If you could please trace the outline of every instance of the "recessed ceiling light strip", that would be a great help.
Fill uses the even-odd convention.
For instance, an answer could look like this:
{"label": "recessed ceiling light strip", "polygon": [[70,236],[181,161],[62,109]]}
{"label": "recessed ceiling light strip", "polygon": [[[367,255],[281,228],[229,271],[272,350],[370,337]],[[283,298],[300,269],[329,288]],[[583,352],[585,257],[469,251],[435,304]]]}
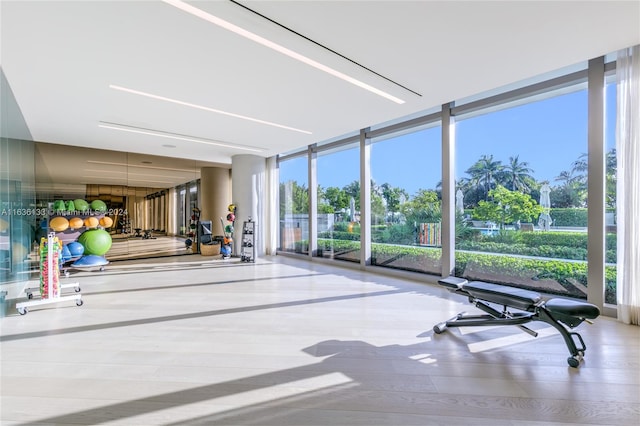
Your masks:
{"label": "recessed ceiling light strip", "polygon": [[229,148],[254,152],[263,152],[264,149],[243,146],[224,143],[216,141],[184,135],[177,134],[155,130],[142,128],[114,123],[104,122],[100,121],[98,127],[109,129],[149,135],[186,141],[211,145],[225,147]]}
{"label": "recessed ceiling light strip", "polygon": [[307,134],[312,134],[312,132],[263,120],[241,115],[200,105],[174,99],[128,88],[112,84],[108,86],[112,89],[126,92],[159,100],[177,104],[216,113],[254,122],[280,128]]}
{"label": "recessed ceiling light strip", "polygon": [[186,3],[180,0],[163,0],[164,2],[220,27],[226,29],[255,42],[313,67],[350,83],[380,96],[399,104],[405,103],[405,101],[390,94],[316,61],[269,40],[262,37]]}
{"label": "recessed ceiling light strip", "polygon": [[383,79],[422,98],[421,94],[379,73],[340,53],[335,50],[324,45],[290,28],[243,4],[234,0],[230,0],[230,2],[249,11],[262,18],[306,40],[334,54]]}

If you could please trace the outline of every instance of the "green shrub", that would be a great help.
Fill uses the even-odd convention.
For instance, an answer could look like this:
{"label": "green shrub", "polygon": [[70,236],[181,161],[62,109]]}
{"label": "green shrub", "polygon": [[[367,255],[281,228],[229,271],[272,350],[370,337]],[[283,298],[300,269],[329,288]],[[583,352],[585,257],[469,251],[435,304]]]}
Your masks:
{"label": "green shrub", "polygon": [[579,227],[587,227],[587,208],[552,208],[550,211],[551,218],[553,219],[553,225],[556,226]]}
{"label": "green shrub", "polygon": [[[539,291],[585,299],[586,295],[584,289],[587,285],[587,263],[582,261],[568,261],[517,257],[499,254],[456,251],[454,275],[478,280],[475,275],[492,275],[491,281],[508,285],[514,285]],[[384,264],[386,259],[403,259],[403,269],[439,274],[441,250],[437,248],[410,246],[391,245],[372,243],[373,264]],[[318,238],[318,249],[339,252],[356,252],[360,250],[360,242],[354,241],[323,239]],[[605,266],[605,302],[615,304],[616,280],[616,266]],[[552,280],[561,285],[565,291],[559,291],[553,288],[545,288],[543,280]],[[301,248],[308,243],[304,241],[299,243]],[[534,283],[542,281],[542,287]]]}
{"label": "green shrub", "polygon": [[534,232],[521,232],[522,236],[522,242],[526,245],[532,247],[543,245],[563,246],[587,249],[587,234],[579,232],[550,232],[536,231]]}
{"label": "green shrub", "polygon": [[360,241],[360,233],[353,233],[342,231],[326,231],[318,233],[318,238],[331,239],[337,240]]}
{"label": "green shrub", "polygon": [[542,245],[531,247],[524,244],[510,244],[494,242],[463,241],[456,245],[457,249],[462,250],[475,251],[491,253],[501,253],[527,256],[544,257],[565,259],[578,260],[587,260],[587,250],[582,248],[578,248],[559,246]]}

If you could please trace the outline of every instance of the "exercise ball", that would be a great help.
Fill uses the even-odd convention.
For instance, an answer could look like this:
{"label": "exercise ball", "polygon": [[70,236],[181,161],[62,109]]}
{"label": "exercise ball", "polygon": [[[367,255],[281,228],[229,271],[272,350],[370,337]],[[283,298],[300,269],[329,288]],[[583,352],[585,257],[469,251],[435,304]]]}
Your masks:
{"label": "exercise ball", "polygon": [[231,204],[228,206],[228,210],[233,213],[235,212],[236,208],[235,204]]}
{"label": "exercise ball", "polygon": [[234,231],[234,227],[231,225],[226,225],[224,231],[224,232],[228,234],[232,234]]}
{"label": "exercise ball", "polygon": [[71,217],[73,218],[69,219],[69,227],[72,229],[78,229],[84,226],[84,222],[81,218],[77,217]]}
{"label": "exercise ball", "polygon": [[74,257],[78,257],[83,255],[84,253],[84,247],[80,242],[74,241],[69,243],[68,244],[64,246],[69,250],[71,256]]}
{"label": "exercise ball", "polygon": [[66,206],[66,211],[72,212],[76,210],[75,205],[73,201],[67,201]]}
{"label": "exercise ball", "polygon": [[86,228],[96,228],[99,224],[99,220],[95,217],[88,217],[84,220],[84,224]]}
{"label": "exercise ball", "polygon": [[106,212],[107,208],[107,207],[104,201],[99,200],[95,200],[91,202],[90,206],[92,210],[99,212]]}
{"label": "exercise ball", "polygon": [[223,257],[229,257],[231,254],[231,247],[228,245],[222,245],[220,249],[220,252]]}
{"label": "exercise ball", "polygon": [[89,203],[86,201],[82,199],[75,199],[77,200],[73,200],[75,209],[78,211],[82,211],[83,212],[89,210]]}
{"label": "exercise ball", "polygon": [[99,224],[103,227],[105,228],[109,228],[113,225],[113,221],[110,217],[106,216],[99,220]]}
{"label": "exercise ball", "polygon": [[71,259],[72,257],[71,253],[68,247],[68,245],[64,245],[62,248],[62,260],[63,262]]}
{"label": "exercise ball", "polygon": [[78,240],[84,247],[85,251],[84,250],[85,255],[95,255],[102,256],[110,250],[112,243],[112,239],[110,235],[107,231],[100,229],[89,229],[81,234]]}
{"label": "exercise ball", "polygon": [[96,255],[84,255],[70,266],[78,268],[89,267],[100,267],[108,264],[109,263],[104,257]]}
{"label": "exercise ball", "polygon": [[69,226],[69,222],[66,218],[62,217],[55,217],[50,220],[50,226],[54,231],[59,232],[65,231]]}
{"label": "exercise ball", "polygon": [[227,216],[227,221],[232,222],[236,221],[235,220],[235,215],[233,213],[229,213]]}

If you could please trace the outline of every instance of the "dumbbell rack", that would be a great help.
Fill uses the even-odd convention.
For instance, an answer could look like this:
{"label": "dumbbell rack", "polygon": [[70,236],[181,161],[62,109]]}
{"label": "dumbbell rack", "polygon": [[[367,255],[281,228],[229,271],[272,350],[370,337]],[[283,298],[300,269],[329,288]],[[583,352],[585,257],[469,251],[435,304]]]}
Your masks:
{"label": "dumbbell rack", "polygon": [[242,234],[241,241],[241,261],[246,262],[255,262],[255,222],[250,220],[243,222]]}
{"label": "dumbbell rack", "polygon": [[[25,315],[28,311],[28,307],[55,303],[59,303],[64,301],[75,300],[77,306],[81,306],[83,303],[80,293],[64,296],[60,295],[62,287],[59,282],[60,269],[59,262],[60,252],[55,249],[56,241],[56,237],[55,232],[49,232],[47,240],[47,247],[44,260],[41,260],[41,274],[43,278],[46,277],[46,292],[41,292],[41,299],[16,303],[16,309],[20,315]],[[75,283],[71,285],[64,285],[64,287],[76,287],[79,291],[79,284]]]}

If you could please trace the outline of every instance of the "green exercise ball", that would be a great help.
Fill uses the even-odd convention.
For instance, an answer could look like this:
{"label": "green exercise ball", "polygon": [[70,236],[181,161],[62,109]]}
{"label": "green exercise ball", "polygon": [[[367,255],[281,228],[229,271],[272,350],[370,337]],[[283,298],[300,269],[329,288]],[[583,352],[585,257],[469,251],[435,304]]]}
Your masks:
{"label": "green exercise ball", "polygon": [[78,242],[85,248],[84,253],[86,255],[95,255],[102,256],[108,252],[112,244],[112,239],[109,233],[102,229],[89,229],[82,233],[78,239]]}
{"label": "green exercise ball", "polygon": [[92,210],[99,212],[105,212],[107,211],[107,207],[105,202],[100,200],[95,200],[91,202],[90,206]]}
{"label": "green exercise ball", "polygon": [[77,200],[73,200],[75,209],[78,211],[82,211],[82,212],[90,210],[89,209],[89,203],[86,201],[82,199],[75,199]]}

